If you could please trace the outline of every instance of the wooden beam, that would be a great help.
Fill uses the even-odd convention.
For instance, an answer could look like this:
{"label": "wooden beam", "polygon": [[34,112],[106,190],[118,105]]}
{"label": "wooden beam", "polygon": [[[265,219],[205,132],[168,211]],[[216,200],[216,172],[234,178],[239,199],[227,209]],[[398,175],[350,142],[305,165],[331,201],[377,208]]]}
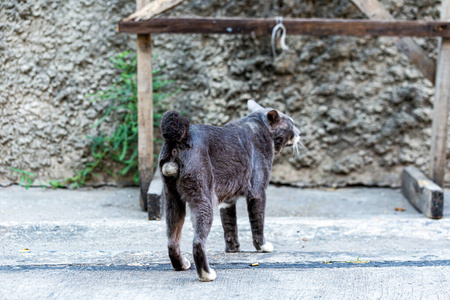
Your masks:
{"label": "wooden beam", "polygon": [[354,5],[370,19],[381,20],[392,20],[394,19],[392,15],[386,10],[384,8],[378,1],[379,0],[351,0]]}
{"label": "wooden beam", "polygon": [[[437,62],[436,85],[433,118],[431,152],[430,178],[440,186],[444,187],[447,149],[448,117],[448,113],[450,106],[450,38],[444,38],[440,40],[439,47],[438,64]],[[442,1],[441,19],[448,20],[450,19],[450,1],[446,0]]]}
{"label": "wooden beam", "polygon": [[[436,21],[388,21],[366,20],[324,19],[284,19],[283,22],[287,30],[287,34],[302,35],[336,35],[363,36],[367,35],[376,36],[415,36],[428,37],[437,36],[450,37],[450,22]],[[276,24],[274,19],[225,18],[224,18],[159,18],[147,21],[141,21],[119,22],[119,32],[144,34],[167,33],[188,33],[211,34],[254,34],[258,35],[271,34],[273,28]]]}
{"label": "wooden beam", "polygon": [[[396,44],[400,51],[402,51],[409,59],[425,76],[429,80],[433,83],[435,82],[436,69],[436,65],[435,61],[428,57],[427,53],[411,38],[405,37],[396,38]],[[392,15],[376,0],[352,0],[353,4],[363,12],[369,19],[380,20],[387,20],[392,21],[393,19]]]}
{"label": "wooden beam", "polygon": [[172,8],[185,1],[183,0],[154,0],[149,3],[128,17],[123,21],[128,21],[132,20],[136,21],[143,20],[148,20],[159,14]]}
{"label": "wooden beam", "polygon": [[152,62],[151,35],[147,34],[143,35],[139,34],[137,38],[137,51],[138,91],[138,139],[139,161],[139,175],[141,195],[141,206],[143,210],[147,210],[147,192],[152,178],[153,162],[153,128],[152,81]]}
{"label": "wooden beam", "polygon": [[434,219],[442,218],[443,214],[443,191],[440,187],[430,180],[421,172],[417,169],[413,167],[405,167],[402,173],[401,180],[401,188],[404,195],[414,207],[427,216]]}
{"label": "wooden beam", "polygon": [[159,167],[157,167],[150,185],[148,191],[147,203],[149,220],[155,219],[155,215],[157,218],[161,218],[163,210],[162,208],[163,204],[162,194],[163,186],[163,181],[161,173]]}
{"label": "wooden beam", "polygon": [[[151,34],[139,34],[137,37],[137,70],[138,92],[138,137],[139,167],[140,195],[140,202],[142,210],[147,210],[147,193],[153,174],[153,102],[152,61]],[[137,0],[137,10],[146,4],[146,0]]]}

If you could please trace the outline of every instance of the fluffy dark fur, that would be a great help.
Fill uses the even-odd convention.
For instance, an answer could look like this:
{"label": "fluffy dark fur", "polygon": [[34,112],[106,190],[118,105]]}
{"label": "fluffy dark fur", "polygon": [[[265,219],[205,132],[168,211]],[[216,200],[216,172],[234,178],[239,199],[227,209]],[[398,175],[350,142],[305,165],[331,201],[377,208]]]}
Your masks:
{"label": "fluffy dark fur", "polygon": [[269,182],[274,153],[278,153],[286,146],[291,146],[299,141],[300,135],[291,118],[274,109],[262,107],[250,99],[248,105],[251,112],[248,116],[221,127],[202,125],[189,125],[189,121],[175,111],[166,111],[161,122],[161,131],[165,141],[160,154],[159,163],[163,174],[164,184],[163,196],[165,201],[169,256],[174,270],[189,270],[190,262],[181,256],[179,243],[186,212],[186,203],[191,207],[191,218],[195,233],[193,244],[193,255],[198,275],[201,281],[210,281],[215,279],[216,275],[207,262],[205,245],[213,220],[213,206],[219,205],[227,252],[240,252],[236,220],[236,199],[240,196],[246,197],[253,238],[253,244],[258,251],[272,252],[272,245],[265,240],[263,231],[266,197],[265,190]]}

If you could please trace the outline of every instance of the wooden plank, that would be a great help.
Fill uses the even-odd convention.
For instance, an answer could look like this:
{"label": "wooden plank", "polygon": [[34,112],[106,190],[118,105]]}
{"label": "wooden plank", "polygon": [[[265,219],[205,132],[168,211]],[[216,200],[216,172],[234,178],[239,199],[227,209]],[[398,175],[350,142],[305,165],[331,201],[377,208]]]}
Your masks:
{"label": "wooden plank", "polygon": [[[147,34],[139,34],[137,37],[137,70],[138,92],[138,147],[139,157],[138,161],[139,165],[140,195],[140,205],[143,210],[147,210],[147,193],[153,174],[152,172],[153,168],[153,107],[152,62],[151,35]],[[147,4],[148,0],[136,0],[137,9],[141,8]]]}
{"label": "wooden plank", "polygon": [[133,20],[137,21],[142,20],[148,20],[159,14],[172,8],[185,1],[183,0],[154,0],[149,3],[128,17],[123,21],[128,21]]}
{"label": "wooden plank", "polygon": [[[437,65],[435,99],[434,103],[433,120],[432,132],[431,155],[430,178],[440,186],[444,187],[445,176],[448,126],[448,113],[450,106],[450,38],[445,38],[440,40],[438,61]],[[441,18],[446,20],[450,19],[450,1],[446,0],[443,0],[441,14]]]}
{"label": "wooden plank", "polygon": [[392,20],[394,19],[390,13],[386,10],[384,8],[378,1],[379,0],[352,0],[352,3],[362,12],[370,19],[383,20]]}
{"label": "wooden plank", "polygon": [[435,61],[431,59],[423,49],[423,48],[416,43],[413,38],[396,38],[396,44],[400,51],[401,51],[408,57],[412,64],[416,66],[429,81],[434,84],[435,83],[436,65]]}
{"label": "wooden plank", "polygon": [[[436,21],[389,21],[367,20],[323,19],[284,19],[283,22],[287,30],[287,34],[302,35],[339,35],[362,36],[368,35],[375,36],[417,36],[426,37],[439,36],[450,37],[450,22]],[[186,33],[213,34],[254,34],[258,35],[271,34],[273,28],[276,24],[274,19],[229,18],[228,18],[158,18],[153,20],[141,21],[119,22],[119,32],[144,34],[147,33]]]}
{"label": "wooden plank", "polygon": [[147,192],[152,178],[153,162],[153,128],[152,81],[152,62],[151,35],[147,34],[148,35],[138,35],[137,40],[137,57],[138,61],[137,65],[138,79],[138,140],[139,162],[139,175],[141,195],[141,206],[143,210],[147,210]]}
{"label": "wooden plank", "polygon": [[432,181],[427,178],[424,174],[414,167],[405,167],[401,176],[401,188],[404,195],[414,207],[428,217],[435,219],[443,218],[443,190]]}
{"label": "wooden plank", "polygon": [[163,201],[162,197],[161,199],[163,187],[163,182],[160,170],[158,166],[154,174],[154,176],[149,187],[147,201],[149,220],[155,219],[155,215],[157,218],[161,218],[163,210],[162,208],[163,204],[162,201]]}
{"label": "wooden plank", "polygon": [[[435,82],[436,69],[436,65],[435,61],[428,57],[427,53],[415,42],[413,38],[402,37],[400,38],[396,38],[396,44],[400,51],[402,51],[417,68],[433,83]],[[361,10],[369,19],[380,20],[394,20],[391,14],[376,0],[352,0],[353,4]]]}

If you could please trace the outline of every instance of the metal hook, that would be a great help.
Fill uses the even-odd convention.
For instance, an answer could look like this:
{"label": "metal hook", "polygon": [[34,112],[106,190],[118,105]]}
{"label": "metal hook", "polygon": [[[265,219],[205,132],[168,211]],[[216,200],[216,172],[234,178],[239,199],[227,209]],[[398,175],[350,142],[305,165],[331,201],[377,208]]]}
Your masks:
{"label": "metal hook", "polygon": [[285,44],[286,32],[287,32],[285,27],[282,22],[283,21],[283,17],[275,17],[275,21],[276,25],[274,27],[272,31],[271,41],[273,57],[276,58],[275,39],[277,39],[279,35],[278,33],[281,32],[280,42],[282,51],[283,50],[287,50],[290,48]]}

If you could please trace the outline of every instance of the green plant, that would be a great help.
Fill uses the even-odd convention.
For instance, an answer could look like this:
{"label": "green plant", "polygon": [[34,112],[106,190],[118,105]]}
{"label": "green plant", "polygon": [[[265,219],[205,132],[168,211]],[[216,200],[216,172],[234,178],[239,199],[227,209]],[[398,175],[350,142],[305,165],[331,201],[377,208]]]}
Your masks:
{"label": "green plant", "polygon": [[[92,101],[108,101],[109,105],[104,114],[92,128],[100,125],[110,116],[114,118],[116,126],[112,134],[101,134],[95,137],[86,136],[92,141],[90,151],[93,161],[85,163],[84,168],[76,172],[74,176],[63,180],[50,180],[48,184],[41,183],[42,187],[60,188],[69,184],[75,188],[83,186],[87,180],[101,172],[106,172],[112,175],[116,176],[106,163],[107,158],[122,166],[119,174],[123,176],[132,173],[135,183],[139,185],[138,162],[138,149],[137,145],[138,139],[138,112],[137,105],[138,101],[137,90],[137,55],[131,51],[125,51],[110,59],[114,66],[119,70],[120,74],[113,84],[104,90],[87,96]],[[166,109],[163,100],[179,91],[164,93],[166,86],[174,81],[164,79],[161,73],[165,67],[164,65],[159,69],[153,69],[153,113],[154,125],[158,126],[163,113]],[[12,171],[20,175],[20,185],[28,189],[34,182],[36,175],[28,171],[10,167]],[[163,142],[154,138],[154,142],[161,143]],[[153,60],[158,57],[154,55]]]}
{"label": "green plant", "polygon": [[13,172],[17,173],[20,177],[19,184],[20,186],[24,186],[27,189],[32,185],[35,179],[36,175],[28,171],[19,169],[14,167],[10,166],[10,168]]}
{"label": "green plant", "polygon": [[371,262],[367,260],[368,261],[360,260],[359,256],[356,260],[353,261],[349,260],[351,261],[346,261],[346,263],[359,264],[365,264]]}
{"label": "green plant", "polygon": [[[110,59],[114,66],[120,71],[120,75],[111,86],[104,90],[94,94],[86,95],[93,101],[107,101],[110,103],[105,113],[93,127],[99,126],[111,115],[116,121],[116,126],[113,133],[109,135],[104,134],[94,137],[87,137],[92,141],[90,151],[93,161],[86,163],[83,169],[76,172],[74,176],[62,181],[53,181],[49,184],[55,188],[69,184],[74,188],[80,187],[92,176],[104,171],[115,176],[105,163],[107,158],[122,166],[118,174],[122,175],[133,174],[133,178],[136,184],[139,184],[138,167],[138,151],[137,142],[138,138],[137,95],[137,56],[130,51],[126,51]],[[162,101],[172,93],[163,93],[165,86],[173,82],[170,80],[165,80],[160,74],[164,67],[153,70],[153,89],[154,125],[158,125],[165,108]]]}

